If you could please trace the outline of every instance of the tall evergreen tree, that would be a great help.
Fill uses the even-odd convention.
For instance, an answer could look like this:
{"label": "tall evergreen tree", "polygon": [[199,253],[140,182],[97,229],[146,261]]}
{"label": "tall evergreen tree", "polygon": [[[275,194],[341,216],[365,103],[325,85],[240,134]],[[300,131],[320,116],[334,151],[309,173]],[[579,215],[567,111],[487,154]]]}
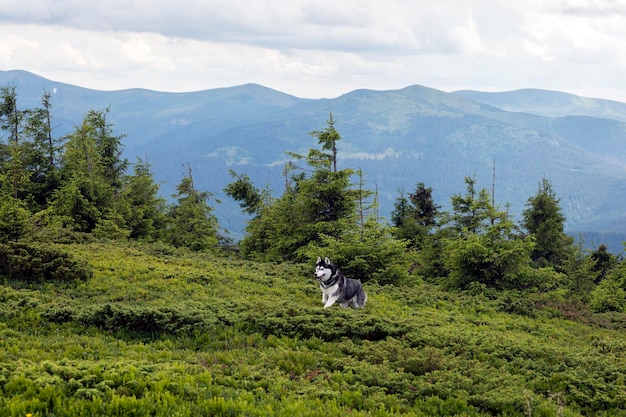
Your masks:
{"label": "tall evergreen tree", "polygon": [[426,187],[424,183],[420,182],[413,193],[409,193],[408,199],[403,194],[397,199],[391,217],[392,223],[395,228],[395,235],[399,238],[404,239],[408,239],[412,247],[418,248],[422,247],[426,238],[429,234],[431,230],[437,223],[440,207],[434,201],[432,194],[432,188]]}
{"label": "tall evergreen tree", "polygon": [[10,183],[12,197],[18,199],[20,191],[26,181],[28,180],[28,176],[25,170],[25,145],[21,139],[23,127],[23,112],[18,110],[17,101],[17,91],[14,85],[0,87],[0,129],[7,132],[6,143],[1,143],[0,156],[2,164],[2,171],[6,176],[6,180]]}
{"label": "tall evergreen tree", "polygon": [[317,138],[318,142],[321,146],[321,150],[311,149],[308,156],[307,161],[310,165],[316,167],[318,163],[322,166],[327,166],[333,170],[333,172],[337,172],[337,142],[341,140],[341,136],[335,128],[335,121],[331,112],[327,121],[327,127],[322,130],[315,130],[309,133],[311,136]]}
{"label": "tall evergreen tree", "polygon": [[30,187],[25,190],[26,197],[33,209],[44,209],[53,191],[60,186],[60,176],[58,164],[59,146],[59,140],[53,138],[52,129],[52,111],[51,96],[49,92],[44,91],[41,101],[41,107],[27,110],[24,119],[24,137],[30,141],[26,157],[26,168],[30,176]]}
{"label": "tall evergreen tree", "polygon": [[521,238],[517,227],[511,220],[506,212],[498,211],[491,203],[491,197],[488,191],[484,188],[476,192],[474,178],[466,178],[467,192],[465,196],[456,195],[451,198],[454,211],[450,218],[453,224],[449,234],[443,238],[442,262],[448,273],[445,283],[449,288],[460,289],[468,289],[477,284],[492,287],[508,289],[521,289],[537,285],[536,276],[531,273],[530,256],[534,246],[533,239],[529,237]]}
{"label": "tall evergreen tree", "polygon": [[107,217],[118,219],[119,217],[114,212],[114,186],[106,175],[107,170],[102,158],[99,146],[101,135],[100,121],[94,118],[94,112],[89,112],[78,127],[68,137],[64,147],[64,152],[61,162],[62,185],[54,194],[51,206],[54,213],[66,219],[67,225],[81,232],[90,232],[94,230],[98,223]]}
{"label": "tall evergreen tree", "polygon": [[120,195],[117,199],[116,210],[123,217],[125,226],[129,229],[129,238],[134,239],[156,240],[162,237],[165,231],[167,222],[166,217],[166,200],[158,196],[159,186],[154,181],[149,162],[138,159],[133,168],[135,174],[124,177],[124,181]]}
{"label": "tall evergreen tree", "polygon": [[23,112],[18,110],[17,101],[17,93],[15,85],[0,86],[0,128],[8,133],[8,142],[19,142]]}
{"label": "tall evergreen tree", "polygon": [[113,135],[113,126],[108,120],[109,108],[99,111],[91,110],[87,113],[86,119],[90,125],[94,136],[95,144],[102,170],[101,174],[104,180],[117,192],[121,186],[122,178],[128,166],[128,161],[122,157],[122,140],[125,135]]}
{"label": "tall evergreen tree", "polygon": [[208,205],[207,201],[211,196],[211,192],[200,192],[195,187],[190,165],[188,171],[177,187],[177,193],[172,196],[177,199],[177,203],[171,209],[169,215],[169,239],[171,244],[177,247],[186,247],[194,251],[204,251],[216,248],[219,242],[218,223],[216,218],[213,214],[213,208]]}
{"label": "tall evergreen tree", "polygon": [[527,202],[527,208],[523,212],[523,218],[522,225],[527,232],[534,236],[536,243],[532,258],[536,265],[541,267],[548,266],[557,267],[561,266],[572,251],[573,238],[565,234],[564,230],[565,218],[561,211],[559,201],[548,179],[543,178],[540,184],[536,195],[529,198]]}
{"label": "tall evergreen tree", "polygon": [[[320,243],[322,233],[338,238],[350,226],[346,219],[354,220],[354,216],[358,192],[351,188],[350,178],[353,173],[351,169],[336,170],[337,152],[336,143],[341,137],[334,127],[335,121],[331,116],[325,129],[311,132],[311,136],[318,138],[321,149],[311,149],[306,156],[289,153],[294,158],[304,160],[310,170],[294,173],[287,180],[286,189],[283,195],[269,206],[263,207],[258,216],[250,221],[247,228],[248,235],[241,242],[242,252],[248,256],[266,259],[304,260],[298,249],[309,244]],[[289,164],[291,172],[295,165]]]}
{"label": "tall evergreen tree", "polygon": [[452,215],[451,219],[453,227],[458,234],[462,236],[469,233],[480,234],[484,232],[489,224],[493,224],[498,215],[496,208],[491,203],[491,198],[489,193],[484,187],[477,192],[475,177],[465,177],[466,189],[466,195],[459,194],[452,196],[451,200],[452,210]]}

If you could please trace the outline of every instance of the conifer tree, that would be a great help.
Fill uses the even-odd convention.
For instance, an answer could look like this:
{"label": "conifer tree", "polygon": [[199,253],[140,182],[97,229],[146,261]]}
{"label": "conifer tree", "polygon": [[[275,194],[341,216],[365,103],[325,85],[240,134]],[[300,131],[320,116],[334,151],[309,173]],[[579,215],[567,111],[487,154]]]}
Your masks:
{"label": "conifer tree", "polygon": [[250,179],[247,175],[239,175],[233,169],[229,170],[229,174],[236,179],[234,182],[228,184],[224,189],[225,193],[236,201],[240,201],[240,206],[246,214],[253,215],[258,215],[263,207],[264,203],[268,199],[268,195],[255,187]]}
{"label": "conifer tree", "polygon": [[[9,241],[17,241],[21,238],[26,235],[29,229],[29,223],[31,215],[23,201],[15,198],[11,195],[0,189],[0,243],[5,243]],[[3,181],[4,174],[0,174],[0,183],[5,182]]]}
{"label": "conifer tree", "polygon": [[159,185],[154,182],[153,175],[148,162],[138,158],[133,168],[134,174],[124,176],[122,188],[116,204],[116,211],[122,215],[124,223],[129,230],[129,238],[134,239],[155,240],[163,237],[166,226],[166,201],[158,195]]}
{"label": "conifer tree", "polygon": [[24,119],[24,137],[31,142],[26,155],[26,168],[30,176],[29,187],[23,191],[34,210],[40,210],[45,208],[52,194],[60,185],[60,176],[58,164],[58,157],[60,148],[58,144],[59,140],[53,138],[52,129],[52,112],[51,95],[45,90],[41,99],[41,107],[27,110]]}
{"label": "conifer tree", "polygon": [[593,262],[593,269],[597,274],[596,281],[594,282],[598,283],[604,279],[610,271],[618,265],[619,261],[617,256],[609,252],[607,245],[601,244],[597,249],[590,254],[590,257]]}
{"label": "conifer tree", "polygon": [[28,180],[28,176],[25,170],[25,147],[22,141],[23,119],[23,112],[18,110],[17,101],[17,93],[14,85],[0,87],[0,130],[7,132],[6,143],[1,143],[0,154],[2,165],[2,170],[5,174],[5,180],[10,184],[12,197],[17,199],[24,183]]}
{"label": "conifer tree", "polygon": [[492,205],[489,192],[484,188],[476,192],[474,178],[466,177],[467,192],[464,196],[456,195],[451,198],[453,209],[450,219],[452,225],[447,236],[443,239],[442,261],[448,273],[445,283],[447,287],[457,289],[468,289],[475,285],[484,285],[490,287],[510,289],[520,289],[536,285],[535,277],[530,270],[530,255],[534,246],[532,237],[521,238],[517,227],[511,220],[506,212],[499,211]]}
{"label": "conifer tree", "polygon": [[432,188],[426,187],[424,182],[418,183],[414,192],[409,194],[407,199],[403,194],[397,199],[391,217],[392,223],[395,228],[395,235],[401,239],[408,239],[411,247],[418,248],[423,247],[426,238],[430,233],[432,228],[436,225],[440,207],[434,201],[432,194]]}
{"label": "conifer tree", "polygon": [[[352,169],[337,170],[337,151],[336,142],[342,138],[335,128],[335,121],[331,115],[324,130],[310,132],[311,136],[316,137],[322,149],[310,149],[306,156],[291,153],[287,153],[296,159],[305,161],[308,167],[306,170],[289,162],[289,172],[298,169],[302,170],[292,174],[287,180],[285,192],[281,197],[259,211],[259,215],[250,221],[246,230],[248,233],[241,243],[242,252],[247,256],[265,259],[303,260],[300,249],[304,246],[321,242],[321,234],[329,234],[334,237],[339,237],[349,225],[344,220],[349,218],[353,219],[358,195],[351,187],[350,177],[353,173]],[[231,191],[238,191],[234,188],[245,184],[235,182],[231,186]],[[254,189],[246,189],[251,191],[254,196]]]}
{"label": "conifer tree", "polygon": [[565,234],[564,230],[565,218],[561,211],[558,199],[548,179],[543,178],[540,184],[536,195],[529,198],[527,202],[527,208],[523,213],[522,225],[529,234],[533,235],[536,243],[532,256],[534,263],[540,267],[548,266],[557,267],[563,264],[572,251],[573,238]]}
{"label": "conifer tree", "polygon": [[110,212],[114,209],[114,194],[115,190],[109,179],[105,177],[106,170],[98,144],[100,122],[95,120],[93,112],[89,112],[81,124],[68,137],[64,147],[64,152],[61,162],[62,185],[54,194],[51,205],[53,213],[65,219],[68,226],[82,232],[92,232],[100,220],[105,219],[105,215],[114,218],[120,218]]}
{"label": "conifer tree", "polygon": [[195,186],[190,166],[188,165],[186,174],[176,188],[178,192],[172,196],[177,199],[177,203],[172,207],[169,214],[169,242],[176,247],[186,247],[194,251],[204,251],[216,248],[219,241],[217,220],[213,214],[213,208],[208,205],[207,201],[212,195],[211,193],[198,191]]}
{"label": "conifer tree", "polygon": [[469,234],[480,234],[484,232],[488,224],[492,224],[498,215],[496,209],[491,203],[491,198],[489,192],[484,188],[476,191],[476,181],[475,177],[465,177],[466,189],[466,195],[459,194],[452,196],[451,200],[452,210],[451,224],[458,235],[463,236]]}
{"label": "conifer tree", "polygon": [[113,135],[113,126],[108,120],[109,108],[100,111],[90,110],[86,116],[86,121],[90,124],[95,143],[95,147],[101,167],[101,173],[103,180],[111,186],[117,192],[121,185],[122,178],[128,166],[128,161],[122,157],[122,140],[125,135]]}

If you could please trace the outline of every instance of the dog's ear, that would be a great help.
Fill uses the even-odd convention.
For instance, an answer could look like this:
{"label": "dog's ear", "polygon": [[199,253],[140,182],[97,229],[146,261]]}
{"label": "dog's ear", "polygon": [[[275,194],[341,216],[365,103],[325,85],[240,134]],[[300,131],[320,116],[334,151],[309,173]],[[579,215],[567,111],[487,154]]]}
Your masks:
{"label": "dog's ear", "polygon": [[330,264],[331,262],[329,258],[327,257],[326,256],[325,261],[326,264]]}
{"label": "dog's ear", "polygon": [[316,263],[320,263],[321,261],[321,257],[318,256]]}

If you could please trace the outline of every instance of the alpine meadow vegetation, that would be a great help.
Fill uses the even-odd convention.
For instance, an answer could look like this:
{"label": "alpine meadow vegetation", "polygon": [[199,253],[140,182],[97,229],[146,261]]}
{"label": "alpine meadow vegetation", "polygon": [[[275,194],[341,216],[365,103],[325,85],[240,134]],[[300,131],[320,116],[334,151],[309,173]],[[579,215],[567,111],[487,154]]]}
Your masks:
{"label": "alpine meadow vegetation", "polygon": [[[55,139],[51,96],[44,91],[41,108],[21,110],[15,86],[0,89],[0,415],[5,416],[425,416],[626,416],[626,265],[603,247],[588,252],[564,233],[558,198],[548,179],[542,178],[536,195],[531,197],[518,225],[472,177],[465,177],[465,192],[452,196],[449,213],[433,200],[432,189],[418,179],[415,191],[399,194],[390,224],[377,212],[377,191],[369,191],[362,170],[338,167],[341,137],[331,113],[324,129],[309,132],[319,146],[305,155],[293,154],[285,169],[285,188],[280,196],[256,186],[248,175],[230,171],[233,181],[225,190],[250,218],[244,239],[233,243],[223,233],[211,206],[212,192],[199,189],[189,165],[171,202],[161,197],[147,160],[131,164],[121,157],[123,134],[116,133],[106,117],[112,109],[90,110],[69,136]],[[369,296],[366,309],[322,308],[320,288],[313,277],[314,258],[327,255],[350,277],[361,279]]]}

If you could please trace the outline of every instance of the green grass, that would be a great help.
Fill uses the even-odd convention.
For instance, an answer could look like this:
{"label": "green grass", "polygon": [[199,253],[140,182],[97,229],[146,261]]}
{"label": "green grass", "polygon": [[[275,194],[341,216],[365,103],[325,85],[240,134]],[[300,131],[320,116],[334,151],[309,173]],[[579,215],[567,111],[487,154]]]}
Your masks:
{"label": "green grass", "polygon": [[56,246],[91,265],[94,276],[84,281],[30,284],[6,280],[0,288],[0,415],[5,416],[233,416],[238,415],[261,416],[493,416],[626,416],[626,334],[590,323],[604,320],[571,321],[560,318],[557,310],[534,311],[532,316],[505,313],[502,301],[442,291],[424,282],[405,287],[366,285],[370,301],[364,310],[322,309],[321,294],[311,274],[312,265],[266,264],[181,252],[157,246],[126,246],[93,244]]}

